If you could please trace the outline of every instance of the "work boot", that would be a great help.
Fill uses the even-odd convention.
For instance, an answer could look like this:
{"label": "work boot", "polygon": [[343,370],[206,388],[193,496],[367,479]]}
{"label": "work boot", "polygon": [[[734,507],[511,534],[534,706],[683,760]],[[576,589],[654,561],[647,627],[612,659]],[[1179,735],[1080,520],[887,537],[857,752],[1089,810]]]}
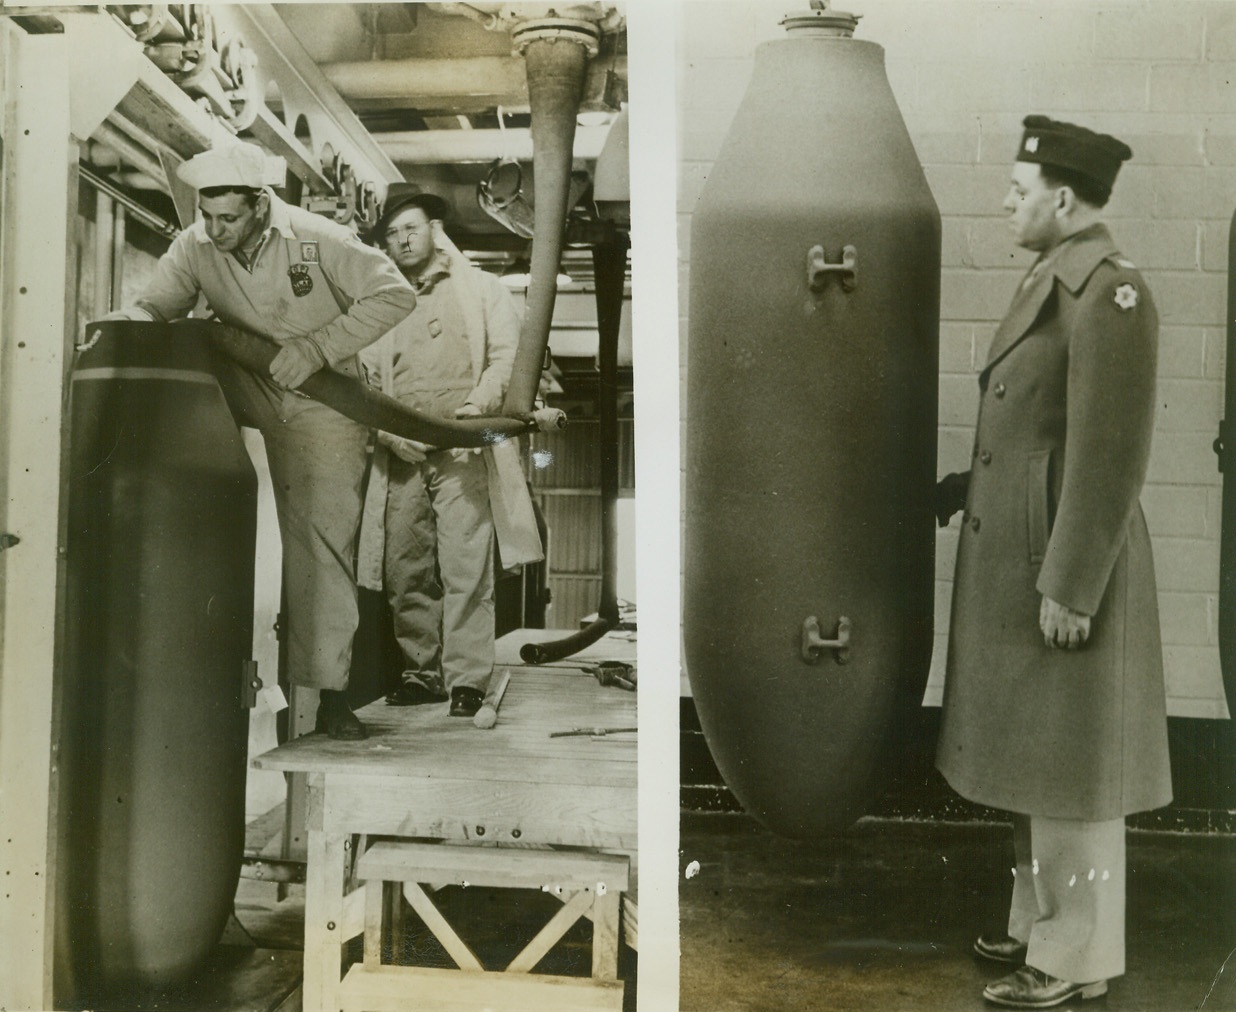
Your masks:
{"label": "work boot", "polygon": [[393,706],[412,706],[439,703],[445,702],[448,698],[446,692],[438,693],[417,682],[403,682],[399,688],[385,697],[386,704]]}
{"label": "work boot", "polygon": [[344,692],[340,690],[321,690],[315,725],[315,731],[324,733],[333,740],[353,741],[366,739],[367,735],[365,727],[348,706]]}
{"label": "work boot", "polygon": [[1016,966],[1024,965],[1027,953],[1027,944],[1007,935],[984,934],[977,938],[973,947],[975,953],[983,958]]}
{"label": "work boot", "polygon": [[1006,1007],[1025,1009],[1037,1009],[1053,1007],[1074,998],[1085,999],[1097,998],[1107,993],[1108,987],[1106,980],[1084,983],[1078,983],[1061,980],[1030,966],[1023,966],[1015,972],[988,985],[982,995],[989,1002]]}
{"label": "work boot", "polygon": [[451,690],[451,698],[450,715],[458,717],[472,717],[477,713],[484,701],[484,693],[477,689],[459,685]]}

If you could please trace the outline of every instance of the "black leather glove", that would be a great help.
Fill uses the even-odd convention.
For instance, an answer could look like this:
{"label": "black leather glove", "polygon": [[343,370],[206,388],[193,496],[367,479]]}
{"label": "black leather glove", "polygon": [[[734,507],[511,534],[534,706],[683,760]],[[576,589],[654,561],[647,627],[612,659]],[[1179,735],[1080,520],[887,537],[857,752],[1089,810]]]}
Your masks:
{"label": "black leather glove", "polygon": [[969,472],[964,473],[950,473],[938,482],[935,491],[935,514],[940,528],[948,525],[953,514],[965,508],[969,481]]}

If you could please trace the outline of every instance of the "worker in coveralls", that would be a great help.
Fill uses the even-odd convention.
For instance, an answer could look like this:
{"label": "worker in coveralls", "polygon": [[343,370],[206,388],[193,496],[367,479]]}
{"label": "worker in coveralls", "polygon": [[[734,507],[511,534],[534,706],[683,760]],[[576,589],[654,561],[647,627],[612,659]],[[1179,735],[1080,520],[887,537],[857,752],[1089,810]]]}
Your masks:
{"label": "worker in coveralls", "polygon": [[1138,498],[1145,478],[1154,423],[1158,321],[1153,301],[1139,270],[1119,252],[1100,218],[1120,166],[1132,153],[1121,141],[1071,124],[1028,116],[1005,206],[1016,243],[1039,254],[994,337],[979,381],[981,396],[971,471],[944,479],[937,492],[940,524],[963,506],[937,764],[955,791],[974,802],[1013,812],[1015,867],[1007,932],[978,937],[975,952],[1016,969],[984,990],[987,1001],[1012,1008],[1043,1008],[1105,994],[1108,980],[1125,972],[1125,815],[1166,805],[1171,798],[1162,657],[1151,544]]}
{"label": "worker in coveralls", "polygon": [[[386,698],[389,705],[415,705],[450,701],[451,716],[472,716],[481,707],[495,663],[494,581],[495,529],[504,566],[543,558],[530,498],[514,439],[482,449],[443,449],[379,432],[362,529],[359,568],[361,585],[385,590],[405,664],[400,687]],[[442,224],[449,210],[444,200],[408,184],[393,184],[372,236],[418,292],[417,309],[361,356],[373,385],[411,407],[438,417],[457,418],[494,414],[501,408],[511,374],[522,321],[513,299],[496,277],[474,268],[447,237]]]}
{"label": "worker in coveralls", "polygon": [[254,144],[235,142],[198,155],[177,167],[179,177],[198,191],[201,218],[181,233],[160,260],[134,307],[111,315],[115,318],[168,321],[187,315],[202,294],[221,322],[263,334],[281,346],[265,377],[222,361],[218,378],[237,421],[261,430],[269,461],[283,549],[283,584],[287,602],[287,665],[292,683],[321,690],[315,728],[338,740],[362,739],[367,733],[344,699],[358,614],[354,559],[361,509],[368,429],[328,407],[297,393],[296,388],[318,369],[329,368],[360,378],[357,353],[413,311],[416,294],[389,261],[342,225],[283,202],[266,184],[282,181],[282,167]]}

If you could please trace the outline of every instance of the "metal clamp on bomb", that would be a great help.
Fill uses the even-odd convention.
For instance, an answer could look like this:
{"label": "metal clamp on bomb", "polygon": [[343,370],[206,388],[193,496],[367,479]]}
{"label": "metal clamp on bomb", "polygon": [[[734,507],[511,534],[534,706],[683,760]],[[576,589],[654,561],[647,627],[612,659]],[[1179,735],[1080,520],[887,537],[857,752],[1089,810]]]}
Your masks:
{"label": "metal clamp on bomb", "polygon": [[845,245],[842,250],[842,259],[840,264],[831,264],[827,262],[822,244],[809,249],[807,256],[807,281],[809,289],[816,294],[823,292],[831,275],[838,275],[843,291],[848,292],[853,291],[857,285],[857,251],[854,245]]}
{"label": "metal clamp on bomb", "polygon": [[821,637],[819,620],[814,616],[809,616],[803,621],[801,653],[804,661],[813,664],[818,661],[823,650],[830,649],[834,651],[834,658],[838,664],[848,663],[851,629],[851,620],[844,615],[839,618],[836,639],[825,639]]}

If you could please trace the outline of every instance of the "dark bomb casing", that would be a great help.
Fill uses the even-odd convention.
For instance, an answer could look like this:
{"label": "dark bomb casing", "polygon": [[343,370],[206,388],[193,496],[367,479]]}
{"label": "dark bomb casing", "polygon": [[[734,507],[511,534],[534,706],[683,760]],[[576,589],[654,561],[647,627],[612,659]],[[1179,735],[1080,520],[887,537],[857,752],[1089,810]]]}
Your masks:
{"label": "dark bomb casing", "polygon": [[[862,815],[882,782],[888,749],[922,700],[932,651],[940,262],[940,217],[888,83],[881,46],[811,24],[757,47],[752,80],[695,209],[691,234],[686,426],[684,634],[688,674],[704,734],[723,777],[746,810],[775,832],[802,838],[847,825]],[[804,659],[802,626],[813,616],[826,639],[848,618],[850,637],[844,664],[830,648]],[[853,271],[807,272],[822,255],[829,264],[852,263]]]}

